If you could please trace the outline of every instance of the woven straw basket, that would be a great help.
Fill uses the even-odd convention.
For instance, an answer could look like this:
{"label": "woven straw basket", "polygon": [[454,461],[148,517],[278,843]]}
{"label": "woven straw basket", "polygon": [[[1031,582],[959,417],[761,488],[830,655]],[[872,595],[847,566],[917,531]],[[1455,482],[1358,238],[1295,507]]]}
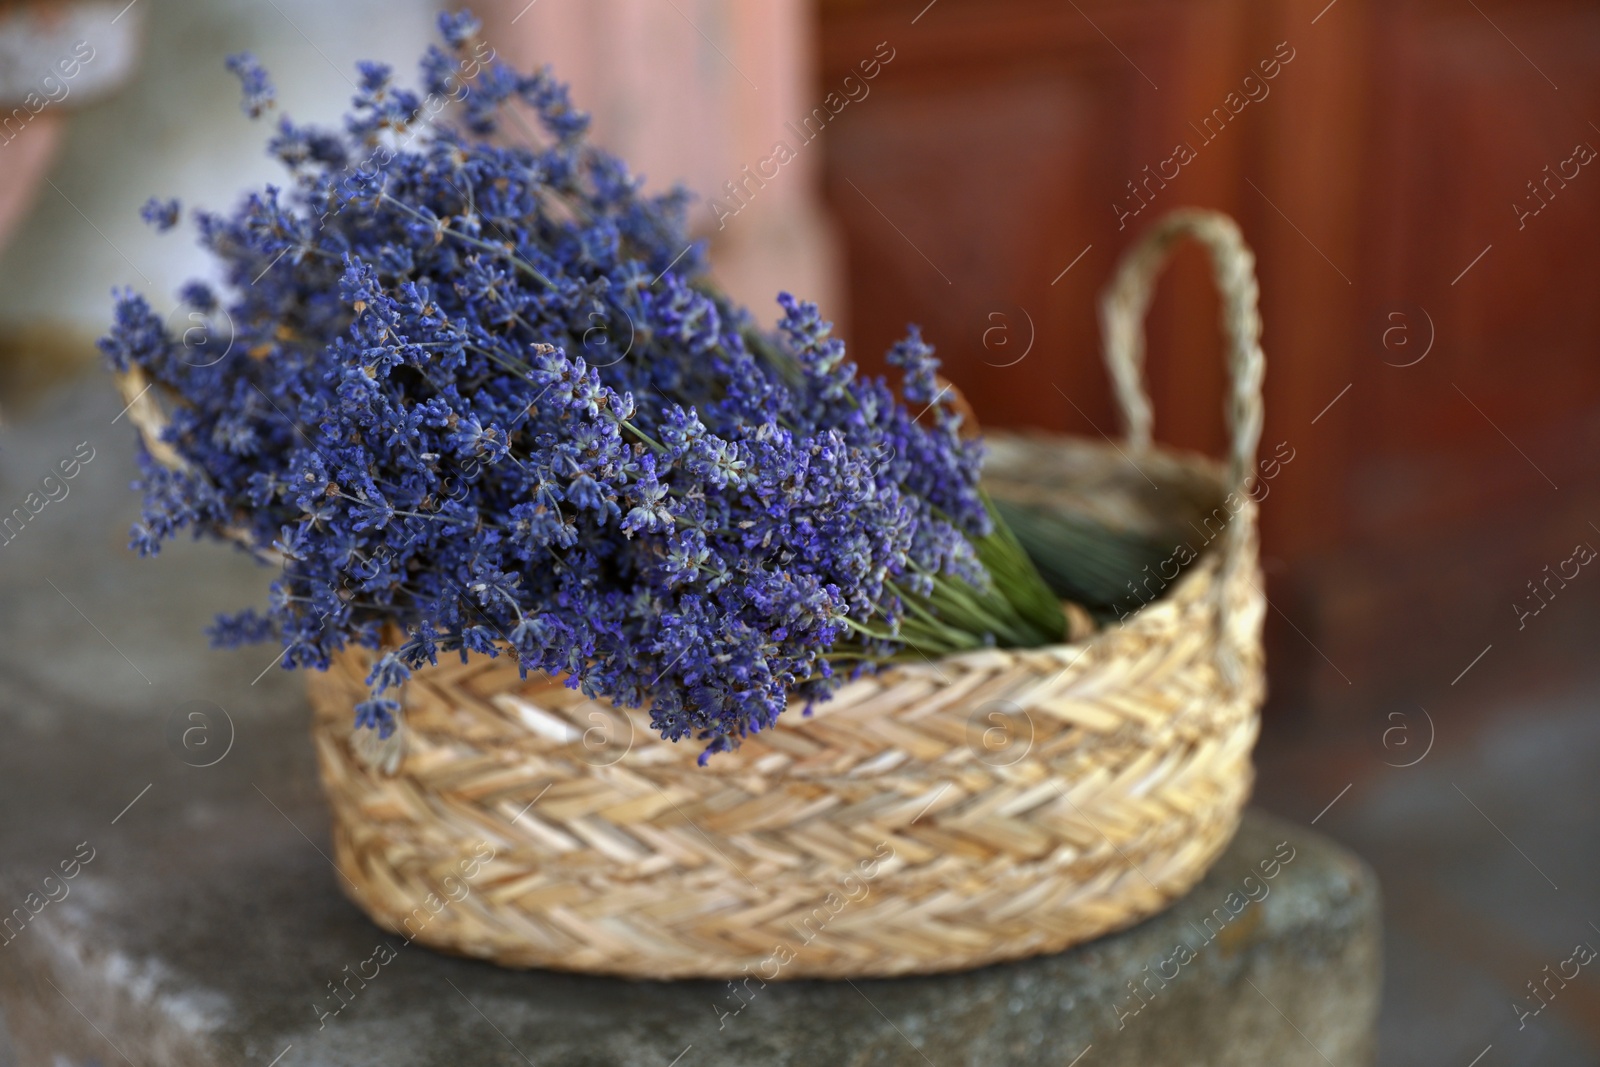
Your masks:
{"label": "woven straw basket", "polygon": [[[1058,437],[995,440],[990,485],[997,497],[1045,499],[1173,543],[1200,542],[1189,522],[1233,515],[1206,551],[1149,605],[1078,643],[1023,650],[991,650],[890,669],[848,684],[806,718],[794,707],[774,727],[697,767],[698,745],[665,743],[650,729],[648,712],[594,700],[543,674],[520,680],[511,657],[450,658],[416,673],[404,690],[400,730],[386,744],[352,728],[373,653],[352,648],[309,681],[320,770],[332,806],[335,853],[347,893],[383,928],[444,950],[505,964],[640,977],[859,977],[949,971],[1061,949],[1145,919],[1193,886],[1231,838],[1249,791],[1263,682],[1254,505],[1242,492],[1260,438],[1262,361],[1253,259],[1230,219],[1190,209],[1169,215],[1128,254],[1101,305],[1107,360],[1129,434],[1127,446]],[[1151,410],[1142,385],[1142,319],[1169,248],[1186,235],[1209,249],[1221,292],[1232,381],[1228,464],[1152,446]],[[148,436],[160,426],[150,406],[135,412]]]}

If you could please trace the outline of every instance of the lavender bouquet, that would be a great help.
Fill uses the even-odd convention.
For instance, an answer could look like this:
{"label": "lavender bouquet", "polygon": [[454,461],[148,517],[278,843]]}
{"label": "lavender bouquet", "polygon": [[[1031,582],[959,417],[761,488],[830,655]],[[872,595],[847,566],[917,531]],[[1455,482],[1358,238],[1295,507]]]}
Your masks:
{"label": "lavender bouquet", "polygon": [[[146,555],[180,530],[236,539],[283,562],[266,609],[218,618],[211,635],[220,646],[276,638],[284,666],[322,668],[347,642],[381,650],[356,721],[388,735],[408,673],[448,652],[514,655],[521,669],[565,674],[573,685],[631,707],[647,703],[663,737],[700,739],[710,754],[772,724],[792,696],[821,700],[846,676],[895,660],[1061,640],[1061,607],[978,487],[982,445],[968,438],[915,328],[887,356],[904,374],[899,389],[859,374],[815,306],[780,293],[783,319],[770,335],[705,281],[703,247],[684,236],[685,192],[649,198],[623,164],[585,141],[587,121],[547,71],[524,75],[494,60],[470,14],[440,16],[446,49],[432,47],[421,61],[422,94],[396,86],[386,65],[361,63],[358,93],[340,131],[279,122],[268,147],[289,171],[289,183],[249,194],[231,215],[196,214],[201,240],[221,265],[229,296],[192,282],[179,293],[190,313],[232,323],[227,355],[199,360],[142,296],[121,292],[103,350],[114,369],[153,380],[169,420],[161,441],[184,462],[164,465],[140,445],[144,509],[132,545]],[[252,117],[274,106],[273,86],[253,58],[232,57]],[[152,201],[145,216],[164,230],[178,221],[177,203]]]}

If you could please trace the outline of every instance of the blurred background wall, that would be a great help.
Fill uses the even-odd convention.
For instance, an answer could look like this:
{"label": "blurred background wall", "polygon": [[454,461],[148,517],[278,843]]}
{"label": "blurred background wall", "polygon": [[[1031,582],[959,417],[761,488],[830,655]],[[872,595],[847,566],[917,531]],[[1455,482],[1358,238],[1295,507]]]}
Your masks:
{"label": "blurred background wall", "polygon": [[[92,359],[92,343],[106,320],[112,287],[133,285],[161,304],[189,277],[209,277],[209,265],[187,229],[181,234],[158,235],[139,218],[139,209],[151,196],[176,197],[187,207],[227,209],[246,189],[282,179],[282,169],[262,151],[265,131],[240,114],[238,80],[222,66],[228,53],[253,50],[276,77],[280,109],[303,121],[333,122],[345,110],[357,59],[378,57],[409,66],[433,35],[433,4],[420,0],[107,0],[25,3],[0,1],[0,38],[23,39],[19,48],[0,47],[0,134],[0,206],[10,199],[21,206],[9,221],[0,221],[0,389],[22,390],[30,382]],[[94,93],[83,85],[111,65],[125,66],[129,76]],[[91,56],[73,78],[64,79],[55,65],[76,49]],[[27,92],[39,93],[45,104],[25,121]],[[55,127],[49,145],[39,144],[39,132]],[[49,92],[52,75],[65,88]]]}

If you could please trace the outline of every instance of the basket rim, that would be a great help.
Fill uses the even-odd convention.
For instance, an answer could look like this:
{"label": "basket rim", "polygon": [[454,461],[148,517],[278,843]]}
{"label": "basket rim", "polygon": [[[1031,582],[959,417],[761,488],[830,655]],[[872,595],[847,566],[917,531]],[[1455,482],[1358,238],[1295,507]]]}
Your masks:
{"label": "basket rim", "polygon": [[[802,715],[800,703],[793,701],[772,727],[746,738],[744,745],[699,764],[700,746],[692,737],[667,742],[651,727],[649,704],[625,708],[603,697],[573,697],[573,704],[548,707],[536,697],[501,691],[487,698],[513,733],[476,736],[430,719],[425,727],[412,721],[414,681],[401,689],[402,706],[390,773],[404,776],[416,742],[426,736],[428,747],[470,748],[486,754],[522,751],[514,740],[508,750],[505,738],[537,731],[529,716],[567,730],[566,739],[538,749],[538,758],[569,766],[558,778],[642,773],[665,782],[686,774],[700,780],[806,780],[826,789],[828,782],[918,780],[933,786],[960,778],[965,763],[911,759],[877,767],[865,765],[802,767],[805,759],[763,739],[777,731],[821,745],[813,723],[827,731],[834,714],[852,715],[855,704],[875,699],[877,692],[839,702],[819,701],[812,716]],[[896,663],[840,687],[866,683],[881,692],[905,681],[930,687],[924,700],[961,686],[968,676],[997,669],[1033,669],[1038,686],[1061,691],[1038,695],[1045,704],[1073,691],[1081,681],[1095,688],[1094,678],[1126,659],[1115,646],[1123,643],[1168,644],[1178,615],[1203,604],[1214,610],[1213,585],[1223,580],[1220,552],[1193,563],[1154,601],[1115,624],[1077,642],[1022,648],[976,650],[927,662]],[[375,656],[378,650],[346,645],[325,670],[307,678],[320,706],[312,730],[335,735],[337,744],[351,744],[350,692],[343,689],[365,675],[363,656]],[[420,683],[432,689],[428,674],[435,670],[443,693],[458,686],[475,691],[474,674],[513,670],[511,658],[473,656],[465,666],[453,656],[419,669]],[[1057,753],[1030,740],[1028,750],[1007,768],[1008,775],[1020,781],[1059,774]],[[1047,725],[1055,719],[1038,702],[1006,696],[1039,737],[1064,735],[1073,724]],[[588,749],[583,722],[596,722],[595,713],[607,717],[606,730],[627,730],[621,756],[603,754],[619,735],[606,732],[598,752]],[[1260,685],[1259,664],[1241,678],[1241,696]],[[576,690],[567,677],[531,672],[549,685]],[[893,708],[872,711],[874,722],[891,718]],[[768,767],[764,761],[781,755],[787,757]],[[1067,672],[1082,672],[1082,678],[1067,679]],[[1183,713],[1175,713],[1167,725],[1180,721]],[[1248,573],[1234,570],[1236,583]]]}

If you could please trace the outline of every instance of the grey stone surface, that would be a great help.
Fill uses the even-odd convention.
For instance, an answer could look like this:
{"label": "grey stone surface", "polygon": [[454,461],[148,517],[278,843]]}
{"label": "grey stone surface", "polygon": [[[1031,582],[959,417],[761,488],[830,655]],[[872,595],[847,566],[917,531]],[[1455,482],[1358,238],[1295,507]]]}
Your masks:
{"label": "grey stone surface", "polygon": [[[1378,889],[1366,866],[1316,833],[1253,813],[1223,860],[1194,892],[1163,916],[1069,953],[949,977],[765,986],[736,999],[724,983],[641,983],[543,973],[517,973],[437,955],[380,932],[341,896],[327,853],[327,815],[316,784],[300,679],[268,667],[272,650],[210,653],[198,631],[214,611],[259,599],[267,574],[221,547],[180,544],[154,562],[137,562],[119,546],[134,504],[127,492],[127,432],[108,393],[78,388],[31,413],[0,450],[0,493],[20,498],[47,467],[87,438],[98,448],[66,499],[48,506],[0,556],[0,864],[0,914],[37,909],[0,947],[0,1002],[12,1049],[0,1040],[0,1065],[418,1065],[859,1065],[1069,1065],[1252,1065],[1356,1067],[1369,1062],[1380,970]],[[399,953],[319,1027],[329,990],[385,942]],[[1294,852],[1266,881],[1261,864]]]}
{"label": "grey stone surface", "polygon": [[[1493,1045],[1478,1067],[1497,1062],[1522,1067],[1593,1067],[1600,1062],[1600,992],[1589,967],[1566,989],[1553,982],[1542,1003],[1527,987],[1562,967],[1579,941],[1600,948],[1595,904],[1600,889],[1600,716],[1595,716],[1597,684],[1589,679],[1511,696],[1480,721],[1439,721],[1437,745],[1419,760],[1430,728],[1415,705],[1382,726],[1407,723],[1418,743],[1404,756],[1388,749],[1384,758],[1411,766],[1387,767],[1355,787],[1318,825],[1355,846],[1383,875],[1386,901],[1386,981],[1379,1035],[1382,1067],[1427,1067],[1453,1063],[1463,1067]],[[1318,811],[1338,785],[1309,800],[1301,810]]]}

